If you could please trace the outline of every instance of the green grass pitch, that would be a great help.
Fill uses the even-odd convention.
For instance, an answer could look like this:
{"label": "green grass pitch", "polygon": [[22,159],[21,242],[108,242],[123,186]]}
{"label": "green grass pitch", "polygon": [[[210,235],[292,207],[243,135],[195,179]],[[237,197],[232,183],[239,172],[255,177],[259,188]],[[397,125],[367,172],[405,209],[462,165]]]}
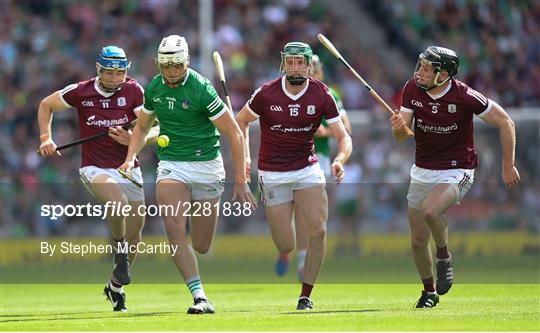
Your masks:
{"label": "green grass pitch", "polygon": [[412,309],[422,289],[410,258],[327,258],[312,296],[315,303],[315,311],[298,313],[295,308],[300,286],[296,281],[294,263],[285,277],[276,277],[273,271],[273,259],[235,260],[228,261],[202,256],[199,263],[206,292],[218,312],[214,315],[194,316],[185,313],[192,301],[187,289],[170,260],[138,260],[133,268],[134,283],[126,287],[128,313],[113,313],[111,306],[102,294],[103,286],[111,271],[110,260],[87,263],[21,265],[2,269],[0,291],[1,308],[0,331],[89,331],[154,331],[158,330],[219,331],[243,330],[258,331],[329,331],[448,331],[540,331],[540,273],[538,255],[510,258],[496,257],[458,258],[455,263],[456,284],[434,309]]}
{"label": "green grass pitch", "polygon": [[191,301],[183,284],[136,284],[126,287],[129,312],[124,314],[110,312],[110,305],[101,294],[102,284],[73,285],[47,284],[36,285],[4,284],[2,288],[2,314],[0,322],[0,330],[19,331],[45,330],[62,331],[91,330],[95,331],[196,330],[218,331],[223,330],[268,330],[283,331],[320,330],[345,331],[349,330],[392,331],[412,330],[417,331],[443,331],[447,330],[474,331],[500,331],[517,330],[538,331],[540,327],[539,284],[493,284],[479,285],[473,284],[455,285],[449,294],[441,297],[441,303],[434,309],[413,309],[413,303],[419,295],[419,285],[367,284],[319,284],[312,295],[316,306],[315,311],[299,313],[294,309],[299,286],[295,284],[207,284],[205,290],[218,310],[215,315],[194,316],[184,313]]}

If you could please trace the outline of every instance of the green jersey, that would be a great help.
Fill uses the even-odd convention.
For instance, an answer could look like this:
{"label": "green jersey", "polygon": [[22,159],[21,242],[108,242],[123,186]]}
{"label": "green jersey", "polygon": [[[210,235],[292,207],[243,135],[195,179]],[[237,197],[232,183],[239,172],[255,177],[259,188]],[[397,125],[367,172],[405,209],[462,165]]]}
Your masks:
{"label": "green jersey", "polygon": [[145,89],[143,112],[150,114],[155,114],[160,123],[160,135],[167,135],[170,141],[168,147],[158,148],[158,159],[169,161],[207,161],[212,160],[219,156],[219,133],[212,122],[228,110],[213,86],[210,81],[192,69],[188,69],[184,80],[175,88],[169,87],[164,81],[161,74],[156,75]]}
{"label": "green jersey", "polygon": [[[329,137],[315,137],[314,142],[315,150],[318,155],[323,155],[329,158],[330,156],[330,150]],[[345,110],[343,104],[339,95],[332,87],[328,87],[330,92],[334,98],[336,102],[338,109],[341,115]],[[328,122],[323,118],[321,125],[326,127]]]}

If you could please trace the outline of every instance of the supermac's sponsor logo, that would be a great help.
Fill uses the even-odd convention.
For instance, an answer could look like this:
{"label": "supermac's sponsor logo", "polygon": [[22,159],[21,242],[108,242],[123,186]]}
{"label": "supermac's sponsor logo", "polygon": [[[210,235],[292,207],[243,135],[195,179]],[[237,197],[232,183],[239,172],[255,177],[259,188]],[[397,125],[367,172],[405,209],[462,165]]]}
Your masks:
{"label": "supermac's sponsor logo", "polygon": [[304,132],[308,132],[312,130],[313,128],[313,124],[312,122],[309,126],[303,127],[284,127],[283,125],[279,124],[274,125],[270,127],[270,130],[285,133]]}
{"label": "supermac's sponsor logo", "polygon": [[270,108],[271,111],[276,112],[282,112],[283,110],[281,106],[277,105],[271,105]]}
{"label": "supermac's sponsor logo", "polygon": [[447,126],[438,126],[427,124],[424,123],[422,119],[418,119],[416,123],[416,127],[426,133],[448,134],[455,132],[458,128],[458,127],[457,123]]}
{"label": "supermac's sponsor logo", "polygon": [[123,117],[118,119],[96,119],[96,115],[91,115],[93,116],[88,117],[86,121],[86,125],[90,126],[105,127],[118,126],[122,126],[128,123],[129,121],[127,114]]}

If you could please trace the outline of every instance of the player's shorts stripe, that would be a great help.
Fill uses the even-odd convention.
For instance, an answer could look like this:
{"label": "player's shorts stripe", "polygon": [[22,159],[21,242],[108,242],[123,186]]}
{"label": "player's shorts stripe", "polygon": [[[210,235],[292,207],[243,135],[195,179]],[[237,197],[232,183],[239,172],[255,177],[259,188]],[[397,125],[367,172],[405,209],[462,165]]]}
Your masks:
{"label": "player's shorts stripe", "polygon": [[470,181],[470,176],[468,174],[464,174],[463,178],[462,179],[458,184],[458,187],[461,191],[465,185]]}
{"label": "player's shorts stripe", "polygon": [[262,176],[259,176],[259,184],[260,197],[263,204],[264,205],[266,205],[266,201],[264,193],[263,185],[264,185],[263,181]]}

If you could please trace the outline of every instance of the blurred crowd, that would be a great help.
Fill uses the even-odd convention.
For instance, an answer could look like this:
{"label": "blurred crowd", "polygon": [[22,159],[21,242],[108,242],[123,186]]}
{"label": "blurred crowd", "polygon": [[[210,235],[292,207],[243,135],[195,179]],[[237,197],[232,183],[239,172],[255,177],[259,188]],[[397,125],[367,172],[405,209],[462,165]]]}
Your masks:
{"label": "blurred crowd", "polygon": [[[449,46],[460,55],[460,78],[503,105],[518,106],[538,106],[540,102],[540,37],[540,1],[448,1],[444,0],[424,1],[383,1],[369,0],[362,3],[379,18],[388,31],[388,35],[393,44],[398,44],[410,58],[414,58],[423,49],[430,45],[437,45]],[[381,19],[390,17],[393,19]]]}
{"label": "blurred crowd", "polygon": [[[401,86],[410,76],[419,51],[429,44],[438,43],[454,47],[462,60],[459,77],[506,107],[540,105],[540,4],[534,1],[496,2],[405,1],[362,2],[357,5],[371,14],[409,60],[411,68],[397,70],[384,63],[378,55],[383,49],[358,50],[357,45],[348,42],[355,33],[330,10],[332,1],[290,0],[256,2],[256,1],[214,1],[213,48],[219,50],[225,62],[227,79],[234,109],[238,110],[260,84],[279,75],[280,51],[286,41],[301,40],[310,43],[327,67],[328,83],[342,93],[345,106],[351,113],[368,112],[370,126],[354,125],[355,153],[348,167],[349,181],[334,197],[337,209],[330,219],[364,221],[364,229],[379,231],[407,230],[405,216],[408,175],[414,152],[413,142],[399,146],[392,140],[385,115],[378,111],[362,86],[316,40],[317,33],[322,32],[340,48],[350,61],[374,86],[381,87],[381,94],[397,102]],[[157,72],[154,62],[157,45],[164,35],[182,34],[190,45],[191,67],[200,71],[198,2],[194,1],[143,0],[135,1],[0,1],[0,58],[1,62],[0,117],[0,183],[1,237],[58,234],[82,234],[106,229],[106,225],[76,223],[72,220],[50,221],[39,217],[40,205],[46,203],[64,204],[91,200],[78,181],[79,149],[66,150],[61,157],[44,161],[35,152],[38,145],[37,108],[41,99],[71,83],[88,79],[95,75],[95,60],[100,46],[115,44],[124,48],[132,63],[129,74],[145,85]],[[509,194],[500,183],[500,151],[496,131],[482,128],[477,135],[477,143],[482,162],[466,205],[456,208],[451,222],[460,228],[481,230],[491,228],[538,230],[540,187],[538,121],[518,124],[517,164],[524,180],[524,186]],[[78,138],[76,115],[69,110],[55,115],[53,123],[53,138],[58,145]],[[153,181],[157,161],[151,148],[141,154],[149,202],[153,200]],[[264,223],[254,226],[238,219],[224,224],[223,231],[264,230]],[[388,15],[385,20],[376,20],[382,11]],[[149,223],[147,230],[159,230]],[[228,159],[226,169],[232,170]],[[383,22],[394,22],[392,27]],[[518,143],[533,142],[528,146]]]}

